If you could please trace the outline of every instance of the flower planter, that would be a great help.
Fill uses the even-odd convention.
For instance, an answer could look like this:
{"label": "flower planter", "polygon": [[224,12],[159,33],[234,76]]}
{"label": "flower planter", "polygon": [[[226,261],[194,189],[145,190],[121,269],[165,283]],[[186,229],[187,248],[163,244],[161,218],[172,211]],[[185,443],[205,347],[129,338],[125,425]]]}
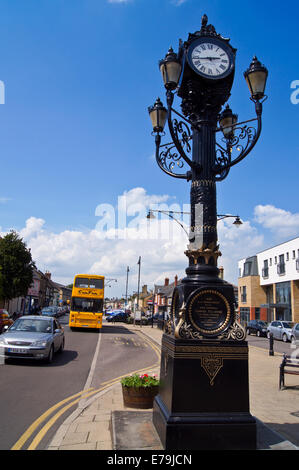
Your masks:
{"label": "flower planter", "polygon": [[153,402],[155,395],[157,395],[159,391],[159,386],[141,387],[129,387],[122,385],[123,396],[124,406],[132,408],[140,408],[145,409],[153,407]]}

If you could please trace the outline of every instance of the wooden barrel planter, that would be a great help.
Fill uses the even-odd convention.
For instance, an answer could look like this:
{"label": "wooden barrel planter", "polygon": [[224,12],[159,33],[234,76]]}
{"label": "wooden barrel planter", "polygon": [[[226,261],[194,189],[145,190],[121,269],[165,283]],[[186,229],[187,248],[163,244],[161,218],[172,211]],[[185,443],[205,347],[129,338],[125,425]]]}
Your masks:
{"label": "wooden barrel planter", "polygon": [[153,407],[153,403],[154,397],[158,394],[159,390],[159,386],[143,387],[127,387],[122,385],[123,396],[124,406],[132,408],[140,408],[145,409]]}

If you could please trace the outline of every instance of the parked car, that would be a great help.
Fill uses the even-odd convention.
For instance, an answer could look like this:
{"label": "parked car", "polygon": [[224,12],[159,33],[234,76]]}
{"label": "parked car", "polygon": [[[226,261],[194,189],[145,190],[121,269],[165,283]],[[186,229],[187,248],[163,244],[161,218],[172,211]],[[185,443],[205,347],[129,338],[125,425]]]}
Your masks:
{"label": "parked car", "polygon": [[19,318],[0,336],[0,346],[6,359],[13,358],[44,360],[48,362],[52,362],[55,351],[63,352],[65,340],[63,327],[59,324],[58,320],[52,317],[27,315]]}
{"label": "parked car", "polygon": [[290,339],[293,345],[294,343],[295,345],[296,341],[299,341],[299,323],[296,323],[293,327],[291,333],[291,335]]}
{"label": "parked car", "polygon": [[290,322],[284,321],[273,321],[268,325],[267,330],[267,336],[269,339],[271,333],[273,334],[273,338],[276,339],[282,340],[286,342],[291,340],[292,324]]}
{"label": "parked car", "polygon": [[50,316],[57,317],[59,316],[58,307],[52,306],[48,306],[50,307],[44,307],[41,312],[41,315],[44,316]]}
{"label": "parked car", "polygon": [[267,336],[267,326],[268,326],[266,322],[259,320],[253,320],[249,321],[246,328],[247,334],[248,335],[252,334],[252,333],[259,337],[262,336]]}
{"label": "parked car", "polygon": [[5,326],[9,326],[13,324],[13,319],[10,315],[8,311],[4,309],[0,309],[0,333],[2,332]]}
{"label": "parked car", "polygon": [[111,309],[106,309],[104,313],[104,314],[106,317],[112,314],[113,312],[113,310]]}
{"label": "parked car", "polygon": [[107,322],[126,322],[128,317],[128,315],[125,311],[121,310],[116,310],[110,314],[107,318]]}
{"label": "parked car", "polygon": [[159,320],[163,320],[163,315],[156,313],[153,315],[153,322],[155,323]]}
{"label": "parked car", "polygon": [[58,316],[61,316],[65,314],[66,312],[66,308],[63,306],[61,306],[57,308]]}

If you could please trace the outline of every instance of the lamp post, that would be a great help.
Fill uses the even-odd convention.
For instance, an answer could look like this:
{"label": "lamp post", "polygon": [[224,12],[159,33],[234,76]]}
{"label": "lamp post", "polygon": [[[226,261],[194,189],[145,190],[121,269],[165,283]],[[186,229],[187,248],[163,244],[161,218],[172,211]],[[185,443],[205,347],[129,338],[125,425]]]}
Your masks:
{"label": "lamp post", "polygon": [[[190,197],[190,226],[189,243],[185,252],[189,262],[185,277],[173,293],[170,321],[162,339],[161,374],[161,389],[154,402],[153,421],[165,449],[254,449],[256,445],[256,423],[249,410],[248,369],[248,348],[245,331],[236,318],[233,286],[219,277],[217,262],[220,253],[217,232],[216,184],[227,177],[231,168],[240,162],[252,151],[260,136],[262,124],[262,104],[266,97],[264,93],[268,71],[255,57],[244,74],[255,108],[256,117],[245,121],[239,121],[228,105],[223,109],[229,98],[234,79],[236,50],[230,45],[230,40],[217,33],[214,26],[209,24],[205,14],[202,18],[201,29],[189,35],[187,41],[180,40],[177,54],[171,48],[159,65],[166,91],[166,108],[159,99],[148,109],[152,123],[156,149],[156,160],[159,168],[169,176],[191,182]],[[177,111],[173,106],[175,95],[181,100],[181,112]],[[162,144],[166,122],[171,140]],[[235,225],[241,222],[237,215]]]}
{"label": "lamp post", "polygon": [[128,282],[129,270],[129,266],[127,266],[126,277],[126,292],[125,296],[126,300],[126,307],[127,309],[127,305],[128,289]]}
{"label": "lamp post", "polygon": [[[160,213],[166,215],[173,220],[179,224],[189,238],[189,235],[183,224],[172,214],[179,214],[181,215],[186,214],[190,215],[190,213],[188,212],[171,211],[161,210],[156,210],[150,209],[147,215],[147,219],[155,219],[154,211],[156,213]],[[239,226],[243,224],[243,223],[238,215],[234,215],[226,214],[228,215],[220,214],[218,215],[217,216],[217,222],[225,218],[235,218],[234,225]]]}

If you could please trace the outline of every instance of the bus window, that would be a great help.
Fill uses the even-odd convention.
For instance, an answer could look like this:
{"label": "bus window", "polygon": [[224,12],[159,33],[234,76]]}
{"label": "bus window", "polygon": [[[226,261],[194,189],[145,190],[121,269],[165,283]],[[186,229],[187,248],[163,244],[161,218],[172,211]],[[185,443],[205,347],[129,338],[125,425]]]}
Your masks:
{"label": "bus window", "polygon": [[72,311],[90,312],[97,313],[101,313],[103,310],[103,299],[89,299],[85,298],[73,297],[72,300]]}
{"label": "bus window", "polygon": [[87,278],[83,278],[77,277],[75,281],[75,287],[88,288],[89,286],[89,279]]}
{"label": "bus window", "polygon": [[90,288],[103,289],[103,279],[89,279],[89,286]]}

